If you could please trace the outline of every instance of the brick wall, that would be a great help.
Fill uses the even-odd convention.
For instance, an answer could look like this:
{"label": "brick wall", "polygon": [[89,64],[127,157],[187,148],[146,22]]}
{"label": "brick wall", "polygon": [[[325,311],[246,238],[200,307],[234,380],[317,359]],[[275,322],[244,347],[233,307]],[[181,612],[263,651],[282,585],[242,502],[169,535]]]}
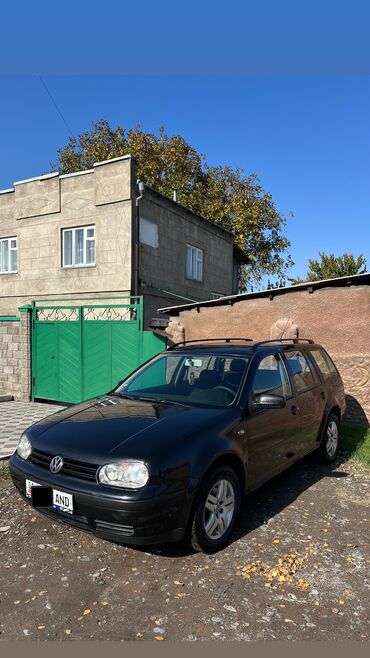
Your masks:
{"label": "brick wall", "polygon": [[12,395],[16,398],[19,398],[21,393],[21,325],[20,321],[10,320],[8,321],[0,321],[0,395]]}

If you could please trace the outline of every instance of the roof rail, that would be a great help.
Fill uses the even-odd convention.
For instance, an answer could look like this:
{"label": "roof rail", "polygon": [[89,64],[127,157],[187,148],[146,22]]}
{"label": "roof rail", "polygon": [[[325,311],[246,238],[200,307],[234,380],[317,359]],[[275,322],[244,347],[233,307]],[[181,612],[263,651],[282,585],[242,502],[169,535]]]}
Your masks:
{"label": "roof rail", "polygon": [[310,344],[314,344],[314,342],[312,339],[304,338],[275,338],[273,339],[265,340],[256,342],[253,346],[254,347],[255,347],[266,344],[279,342],[292,341],[294,345],[303,342],[307,342]]}
{"label": "roof rail", "polygon": [[249,338],[208,338],[206,339],[196,339],[185,341],[175,343],[169,347],[167,351],[175,348],[179,346],[186,345],[192,343],[200,343],[219,342],[223,341],[227,343],[241,341],[249,342],[253,342],[253,339]]}

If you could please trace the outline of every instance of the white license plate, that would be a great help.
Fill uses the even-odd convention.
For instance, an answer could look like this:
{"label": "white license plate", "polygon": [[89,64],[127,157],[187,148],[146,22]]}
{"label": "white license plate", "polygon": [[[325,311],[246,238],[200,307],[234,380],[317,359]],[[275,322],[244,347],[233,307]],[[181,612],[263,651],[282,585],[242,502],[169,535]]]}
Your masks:
{"label": "white license plate", "polygon": [[35,482],[31,480],[26,479],[26,496],[30,498],[31,498],[31,489],[32,487],[41,486],[40,484]]}
{"label": "white license plate", "polygon": [[53,508],[59,511],[66,512],[72,514],[73,512],[73,496],[64,492],[57,490],[53,489]]}

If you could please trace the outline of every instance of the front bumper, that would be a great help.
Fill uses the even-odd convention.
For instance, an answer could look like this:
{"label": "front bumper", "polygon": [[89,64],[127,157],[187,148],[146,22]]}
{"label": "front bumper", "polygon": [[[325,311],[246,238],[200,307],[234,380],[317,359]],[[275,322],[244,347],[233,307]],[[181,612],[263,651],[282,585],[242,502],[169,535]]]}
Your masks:
{"label": "front bumper", "polygon": [[135,492],[131,495],[110,490],[94,482],[84,481],[69,476],[53,475],[46,469],[23,460],[15,453],[9,461],[10,472],[14,485],[25,500],[31,505],[31,500],[26,495],[26,478],[42,485],[58,489],[73,495],[74,514],[58,512],[51,507],[36,507],[38,511],[56,520],[81,529],[103,538],[125,544],[148,545],[158,543],[178,541],[184,537],[194,494],[197,482],[190,482],[187,487],[148,498],[135,497]]}

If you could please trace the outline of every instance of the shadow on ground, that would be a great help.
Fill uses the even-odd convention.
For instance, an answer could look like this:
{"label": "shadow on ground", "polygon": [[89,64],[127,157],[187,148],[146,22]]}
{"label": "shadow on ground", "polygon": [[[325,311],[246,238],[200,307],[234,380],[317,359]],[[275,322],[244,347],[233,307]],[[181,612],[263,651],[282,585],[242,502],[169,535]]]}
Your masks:
{"label": "shadow on ground", "polygon": [[[315,455],[309,455],[250,494],[246,496],[242,504],[239,520],[231,539],[230,544],[247,535],[257,528],[267,523],[291,504],[305,491],[323,478],[345,478],[348,474],[345,469],[345,456],[340,456],[333,464],[325,465],[317,463]],[[141,547],[134,547],[139,551],[167,557],[183,557],[195,553],[184,541],[177,544],[165,544]],[[336,470],[343,464],[343,470]]]}

